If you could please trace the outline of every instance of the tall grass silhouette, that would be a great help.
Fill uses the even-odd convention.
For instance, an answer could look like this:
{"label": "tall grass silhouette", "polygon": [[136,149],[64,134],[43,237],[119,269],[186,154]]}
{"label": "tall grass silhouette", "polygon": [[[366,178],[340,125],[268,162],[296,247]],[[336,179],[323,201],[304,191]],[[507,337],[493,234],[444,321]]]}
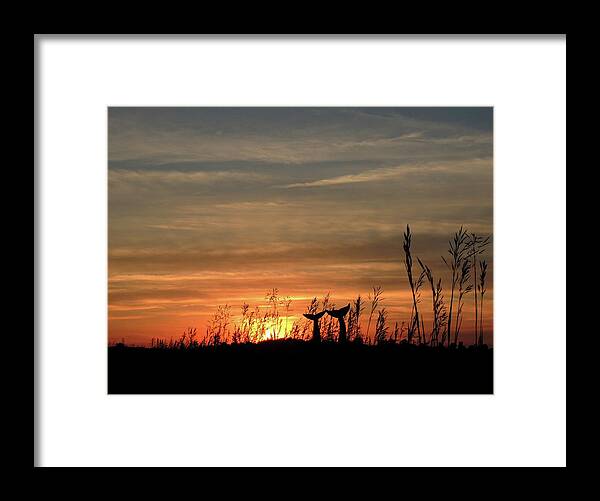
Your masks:
{"label": "tall grass silhouette", "polygon": [[388,330],[386,309],[382,307],[382,309],[378,311],[378,315],[376,323],[375,332],[375,344],[378,345],[385,343],[387,340],[387,334]]}
{"label": "tall grass silhouette", "polygon": [[484,344],[483,321],[483,310],[484,296],[486,292],[487,261],[483,260],[479,262],[480,268],[478,291],[480,295],[480,315],[479,338],[479,344],[482,345]]}
{"label": "tall grass silhouette", "polygon": [[477,285],[477,270],[478,256],[482,254],[489,243],[490,236],[484,237],[480,236],[472,232],[469,236],[469,243],[470,251],[469,258],[471,263],[473,286],[472,284],[474,303],[474,315],[475,313],[474,328],[475,344],[478,344],[479,319]]}
{"label": "tall grass silhouette", "polygon": [[363,342],[361,331],[360,319],[361,315],[364,310],[364,304],[362,300],[360,293],[352,304],[349,314],[348,321],[348,341],[355,341],[361,343]]}
{"label": "tall grass silhouette", "polygon": [[[468,252],[468,233],[461,227],[449,242],[448,252],[450,256],[450,261],[446,260],[446,258],[442,256],[443,261],[451,272],[451,290],[446,334],[447,344],[450,347],[452,330],[452,318],[454,302],[454,297],[457,286],[460,288],[459,284],[461,277],[462,268]],[[456,334],[454,343],[456,343]]]}
{"label": "tall grass silhouette", "polygon": [[432,298],[432,329],[428,343],[426,339],[422,342],[434,346],[438,345],[440,340],[440,333],[445,331],[445,326],[448,318],[443,298],[441,278],[436,282],[430,268],[419,259],[417,260],[430,285]]}
{"label": "tall grass silhouette", "polygon": [[383,300],[382,293],[383,295],[383,290],[381,286],[377,286],[372,288],[372,290],[369,294],[368,298],[370,303],[370,308],[368,321],[367,328],[365,336],[368,344],[370,342],[370,328],[374,313],[378,309],[379,303]]}
{"label": "tall grass silhouette", "polygon": [[464,259],[460,268],[458,283],[458,295],[457,299],[458,303],[456,317],[454,335],[454,345],[458,345],[460,332],[462,324],[464,301],[465,296],[472,290],[472,285],[470,282],[471,265],[469,259]]}
{"label": "tall grass silhouette", "polygon": [[419,291],[424,279],[424,274],[423,270],[415,282],[413,275],[413,260],[411,251],[412,237],[409,224],[407,225],[406,230],[403,235],[404,239],[403,246],[405,257],[404,263],[412,296],[412,312],[408,330],[408,342],[411,344],[416,331],[419,343],[422,343],[422,335],[421,335],[423,324],[419,316],[418,305],[420,296],[419,295]]}

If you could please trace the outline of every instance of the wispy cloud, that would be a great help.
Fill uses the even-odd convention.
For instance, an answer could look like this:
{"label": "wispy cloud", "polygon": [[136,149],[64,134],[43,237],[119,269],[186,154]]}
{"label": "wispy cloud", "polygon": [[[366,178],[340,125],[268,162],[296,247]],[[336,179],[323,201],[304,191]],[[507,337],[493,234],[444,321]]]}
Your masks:
{"label": "wispy cloud", "polygon": [[147,170],[139,169],[137,170],[109,170],[109,183],[113,185],[124,184],[149,184],[153,186],[160,185],[189,184],[198,184],[211,185],[226,182],[237,181],[241,181],[245,182],[263,180],[268,177],[263,174],[250,171],[217,170],[213,171],[203,171]]}
{"label": "wispy cloud", "polygon": [[397,178],[409,172],[415,168],[405,167],[392,167],[388,168],[381,168],[369,170],[355,174],[344,175],[331,178],[319,179],[314,181],[295,183],[279,186],[283,188],[296,188],[317,187],[370,182],[379,181],[392,178]]}
{"label": "wispy cloud", "polygon": [[366,170],[358,173],[314,180],[310,181],[286,184],[278,187],[285,188],[301,188],[330,186],[359,183],[365,183],[389,180],[393,179],[396,180],[412,174],[417,174],[421,176],[453,171],[459,172],[470,166],[475,165],[481,167],[484,162],[490,162],[476,159],[462,162],[402,165],[390,167],[385,167]]}

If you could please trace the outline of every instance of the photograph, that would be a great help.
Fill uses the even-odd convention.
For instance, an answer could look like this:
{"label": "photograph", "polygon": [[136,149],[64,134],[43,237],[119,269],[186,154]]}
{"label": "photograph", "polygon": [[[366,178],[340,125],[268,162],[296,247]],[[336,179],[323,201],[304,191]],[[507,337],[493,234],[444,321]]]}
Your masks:
{"label": "photograph", "polygon": [[108,357],[108,394],[494,394],[493,186],[494,107],[136,107],[108,106],[107,111],[108,141]]}

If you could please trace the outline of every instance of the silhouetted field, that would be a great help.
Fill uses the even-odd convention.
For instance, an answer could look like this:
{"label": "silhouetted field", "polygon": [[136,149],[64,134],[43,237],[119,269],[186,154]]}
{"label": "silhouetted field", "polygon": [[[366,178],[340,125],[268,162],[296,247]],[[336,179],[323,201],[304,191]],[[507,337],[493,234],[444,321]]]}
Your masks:
{"label": "silhouetted field", "polygon": [[431,346],[402,343],[388,343],[377,345],[326,343],[316,343],[288,339],[244,344],[227,344],[191,349],[163,349],[120,346],[108,347],[108,393],[113,394],[246,394],[300,393],[317,394],[333,393],[342,394],[489,394],[493,392],[493,349],[484,346]]}

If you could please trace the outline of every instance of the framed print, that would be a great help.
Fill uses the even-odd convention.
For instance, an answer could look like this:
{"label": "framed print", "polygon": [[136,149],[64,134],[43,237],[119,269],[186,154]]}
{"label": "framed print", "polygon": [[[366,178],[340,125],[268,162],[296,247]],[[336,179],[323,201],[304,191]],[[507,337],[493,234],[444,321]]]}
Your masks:
{"label": "framed print", "polygon": [[34,466],[564,466],[566,462],[566,35],[536,36],[405,36],[36,35],[34,39]]}

